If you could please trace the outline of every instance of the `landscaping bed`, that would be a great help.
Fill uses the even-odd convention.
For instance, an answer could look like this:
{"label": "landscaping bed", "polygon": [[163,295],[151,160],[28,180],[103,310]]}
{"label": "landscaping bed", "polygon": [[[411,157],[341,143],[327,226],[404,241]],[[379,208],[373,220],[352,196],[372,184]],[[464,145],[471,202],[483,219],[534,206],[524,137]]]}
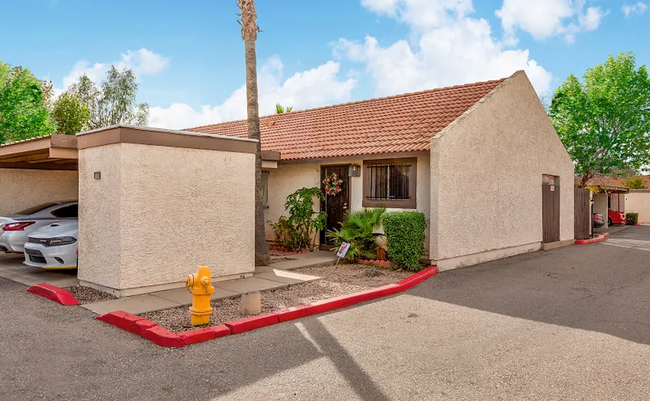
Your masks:
{"label": "landscaping bed", "polygon": [[77,285],[77,286],[68,287],[64,289],[72,294],[77,300],[81,304],[85,304],[104,301],[116,299],[116,297],[110,294],[90,287],[82,286]]}
{"label": "landscaping bed", "polygon": [[[312,282],[293,285],[286,288],[261,292],[262,313],[271,312],[330,298],[378,287],[396,282],[410,276],[411,272],[380,269],[356,264],[334,266],[313,267],[294,270],[294,272],[322,277],[322,279]],[[200,328],[191,326],[188,307],[180,307],[161,311],[145,313],[140,315],[174,332],[180,332]],[[212,301],[213,310],[210,325],[218,325],[222,323],[247,317],[242,313],[241,302],[241,297]]]}

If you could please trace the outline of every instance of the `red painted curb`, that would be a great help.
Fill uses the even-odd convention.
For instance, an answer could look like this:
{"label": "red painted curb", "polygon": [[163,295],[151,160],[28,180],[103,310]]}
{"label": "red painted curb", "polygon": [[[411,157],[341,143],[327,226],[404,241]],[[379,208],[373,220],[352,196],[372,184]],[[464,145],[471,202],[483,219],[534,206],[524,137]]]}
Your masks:
{"label": "red painted curb", "polygon": [[45,283],[41,283],[29,287],[26,291],[46,298],[63,305],[78,305],[79,303],[75,297],[67,291],[55,286]]}
{"label": "red painted curb", "polygon": [[279,316],[274,312],[270,312],[272,313],[268,313],[250,317],[223,323],[231,329],[232,334],[237,334],[242,332],[251,330],[279,323]]}
{"label": "red painted curb", "polygon": [[141,336],[143,335],[145,331],[153,327],[158,326],[153,322],[146,319],[140,319],[142,320],[137,320],[133,325],[131,333]]}
{"label": "red painted curb", "polygon": [[216,338],[216,332],[210,327],[199,329],[177,333],[183,340],[184,344],[187,345],[200,342],[211,340]]}
{"label": "red painted curb", "polygon": [[216,338],[223,337],[232,334],[230,328],[224,324],[216,326],[209,327],[216,333]]}
{"label": "red painted curb", "polygon": [[182,337],[168,330],[158,326],[155,326],[145,331],[143,335],[144,338],[149,340],[160,346],[165,347],[173,347],[180,348],[186,346]]}
{"label": "red painted curb", "polygon": [[133,327],[136,322],[141,320],[145,320],[143,317],[137,316],[124,311],[119,310],[119,311],[112,312],[102,315],[96,317],[96,319],[115,326],[129,332],[133,332]]}
{"label": "red painted curb", "polygon": [[210,340],[232,334],[236,334],[279,323],[351,306],[360,303],[395,294],[409,289],[438,273],[437,266],[433,265],[396,283],[355,293],[316,302],[309,305],[301,305],[281,310],[228,322],[223,324],[176,334],[145,319],[122,311],[113,312],[97,317],[98,319],[125,329],[137,334],[142,333],[143,337],[163,347],[178,347]]}
{"label": "red painted curb", "polygon": [[405,279],[399,281],[395,284],[402,286],[404,290],[412,288],[416,285],[421,283],[434,275],[438,273],[438,268],[435,264],[429,267],[422,270],[421,271],[410,276]]}
{"label": "red painted curb", "polygon": [[272,312],[277,315],[279,319],[279,322],[284,322],[300,318],[305,317],[318,313],[312,305],[298,305],[300,306],[291,307],[283,310]]}
{"label": "red painted curb", "polygon": [[586,245],[604,241],[606,237],[606,235],[602,234],[601,233],[598,237],[584,240],[575,240],[575,244],[578,245]]}

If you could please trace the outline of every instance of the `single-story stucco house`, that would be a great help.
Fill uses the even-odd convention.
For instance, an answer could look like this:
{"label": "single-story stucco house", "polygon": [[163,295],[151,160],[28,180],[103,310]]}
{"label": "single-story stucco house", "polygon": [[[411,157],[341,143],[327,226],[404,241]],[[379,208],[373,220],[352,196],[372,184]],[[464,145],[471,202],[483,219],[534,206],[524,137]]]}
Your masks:
{"label": "single-story stucco house", "polygon": [[[424,213],[429,223],[426,247],[429,259],[443,270],[537,250],[546,242],[572,243],[574,236],[574,166],[525,73],[521,70],[508,78],[262,117],[260,122],[263,151],[279,152],[278,160],[266,164],[264,179],[268,193],[266,219],[274,223],[285,213],[284,204],[287,196],[302,187],[322,186],[323,179],[337,172],[344,180],[342,193],[327,198],[320,207],[328,213],[328,229],[337,228],[346,211],[383,205],[392,210],[416,210]],[[247,137],[247,125],[244,120],[193,128],[188,131],[239,137]],[[272,240],[272,229],[266,235]],[[327,239],[321,234],[321,245]]]}

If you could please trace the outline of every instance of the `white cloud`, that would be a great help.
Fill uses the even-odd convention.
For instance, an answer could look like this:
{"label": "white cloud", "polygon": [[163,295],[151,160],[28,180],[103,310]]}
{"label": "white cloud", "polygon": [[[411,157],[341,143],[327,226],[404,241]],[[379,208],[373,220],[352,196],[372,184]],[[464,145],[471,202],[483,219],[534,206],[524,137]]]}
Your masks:
{"label": "white cloud", "polygon": [[504,44],[493,39],[489,22],[483,19],[470,18],[466,14],[473,10],[471,0],[459,0],[426,1],[418,0],[363,0],[363,4],[372,11],[391,16],[409,25],[415,37],[411,44],[404,39],[383,47],[375,37],[368,36],[362,43],[341,38],[334,48],[335,55],[366,64],[366,69],[374,84],[376,94],[382,96],[452,85],[506,77],[518,70],[525,70],[540,95],[549,91],[552,75],[531,58],[528,50],[506,49]]}
{"label": "white cloud", "polygon": [[634,16],[638,16],[644,14],[647,9],[647,5],[644,3],[640,1],[639,1],[635,4],[629,5],[625,2],[621,8],[621,10],[626,18]]}
{"label": "white cloud", "polygon": [[362,0],[362,5],[374,12],[378,14],[385,14],[391,17],[396,17],[402,22],[409,24],[413,28],[419,30],[425,30],[428,28],[438,26],[445,22],[455,18],[461,18],[474,11],[472,0]]}
{"label": "white cloud", "polygon": [[505,42],[510,45],[515,45],[518,41],[516,35],[517,29],[527,32],[537,40],[543,40],[558,35],[563,36],[567,42],[572,43],[575,39],[575,35],[584,31],[592,31],[598,28],[602,19],[608,12],[604,11],[599,7],[586,7],[586,0],[504,0],[501,9],[496,11],[496,15],[500,18],[505,34]]}
{"label": "white cloud", "polygon": [[[341,64],[331,61],[312,69],[295,74],[282,82],[283,64],[278,56],[268,59],[258,71],[258,83],[260,115],[268,115],[274,112],[276,102],[286,106],[292,106],[295,110],[305,109],[349,101],[351,96],[351,91],[357,82],[351,78],[343,80],[337,78]],[[230,97],[218,106],[204,105],[197,110],[186,104],[175,103],[168,107],[151,107],[149,125],[155,127],[178,129],[246,118],[246,97],[245,84],[232,93]]]}
{"label": "white cloud", "polygon": [[169,64],[169,58],[164,57],[145,48],[142,48],[136,51],[129,50],[125,53],[121,54],[120,59],[112,63],[97,63],[92,64],[83,60],[77,62],[72,69],[63,79],[63,85],[65,90],[83,75],[86,74],[93,82],[98,83],[102,81],[110,67],[113,63],[118,69],[131,68],[138,77],[149,75],[154,75],[164,70]]}

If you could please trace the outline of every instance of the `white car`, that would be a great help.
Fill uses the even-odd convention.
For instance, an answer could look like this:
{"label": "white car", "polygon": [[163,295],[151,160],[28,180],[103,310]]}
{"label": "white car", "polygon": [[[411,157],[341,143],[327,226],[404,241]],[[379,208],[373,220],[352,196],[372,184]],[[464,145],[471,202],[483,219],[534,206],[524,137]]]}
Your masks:
{"label": "white car", "polygon": [[7,216],[0,216],[0,251],[8,253],[24,253],[23,247],[31,233],[41,228],[56,222],[75,220],[78,218],[78,202],[52,202],[33,207],[13,215]]}
{"label": "white car", "polygon": [[77,269],[78,245],[78,220],[53,223],[30,233],[27,243],[24,244],[25,262],[26,266],[39,267],[46,269]]}

